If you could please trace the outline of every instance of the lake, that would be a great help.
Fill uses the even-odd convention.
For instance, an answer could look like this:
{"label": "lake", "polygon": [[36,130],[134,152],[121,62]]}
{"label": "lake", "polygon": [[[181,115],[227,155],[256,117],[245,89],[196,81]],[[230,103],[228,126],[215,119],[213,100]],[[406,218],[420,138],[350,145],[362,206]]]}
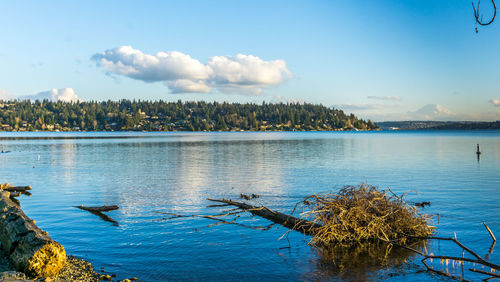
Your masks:
{"label": "lake", "polygon": [[[308,246],[309,237],[294,231],[279,240],[288,229],[274,225],[265,231],[251,227],[270,225],[268,220],[241,213],[235,224],[218,224],[210,219],[195,217],[170,218],[166,213],[210,215],[230,209],[226,207],[206,207],[212,204],[206,198],[230,198],[239,200],[240,193],[261,195],[254,204],[264,204],[274,210],[290,213],[297,202],[311,194],[338,190],[345,185],[356,185],[364,182],[399,193],[406,193],[410,202],[430,201],[432,205],[421,210],[426,214],[435,214],[434,221],[439,236],[452,237],[455,232],[459,240],[483,256],[488,254],[492,240],[482,224],[485,220],[496,235],[500,236],[500,131],[413,131],[409,132],[327,132],[147,133],[143,132],[51,133],[0,133],[0,150],[11,152],[0,154],[0,182],[33,186],[32,197],[20,197],[23,210],[57,241],[63,244],[68,253],[87,259],[99,270],[103,267],[109,273],[116,273],[120,279],[136,276],[145,281],[182,280],[406,280],[441,279],[437,275],[426,272],[417,255],[396,252],[393,259],[382,265],[368,262],[356,263],[356,255],[371,251],[343,250],[347,262],[327,263],[321,253]],[[107,213],[118,226],[73,206],[119,205],[121,209]],[[427,247],[429,252],[461,256],[461,250],[447,243],[430,242]],[[489,257],[493,263],[500,263],[500,246],[495,247]],[[483,153],[479,162],[475,154],[476,144],[480,144]],[[483,276],[464,271],[467,279],[479,279]],[[449,267],[450,274],[460,275],[458,269]],[[437,269],[445,267],[438,262],[433,263]]]}

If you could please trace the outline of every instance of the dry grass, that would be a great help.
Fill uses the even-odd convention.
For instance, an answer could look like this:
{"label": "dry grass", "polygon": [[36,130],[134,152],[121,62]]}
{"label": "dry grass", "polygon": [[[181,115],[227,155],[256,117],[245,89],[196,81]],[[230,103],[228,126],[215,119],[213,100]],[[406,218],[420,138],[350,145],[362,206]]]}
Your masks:
{"label": "dry grass", "polygon": [[316,246],[329,246],[333,244],[338,244],[358,242],[377,241],[381,239],[387,241],[397,240],[404,244],[408,236],[423,237],[432,235],[434,227],[428,225],[430,217],[420,214],[416,208],[410,205],[404,200],[404,196],[397,196],[389,190],[380,191],[374,186],[364,184],[357,186],[345,186],[336,194],[329,194],[313,195],[306,198],[297,205],[303,207],[302,218],[320,224],[320,228],[316,229],[310,243]]}

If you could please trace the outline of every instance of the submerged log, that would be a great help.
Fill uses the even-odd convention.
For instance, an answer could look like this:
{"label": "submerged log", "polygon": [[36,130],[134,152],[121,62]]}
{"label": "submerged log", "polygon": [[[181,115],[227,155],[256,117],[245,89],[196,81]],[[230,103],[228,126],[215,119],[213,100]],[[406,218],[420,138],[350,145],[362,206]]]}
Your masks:
{"label": "submerged log", "polygon": [[314,235],[316,230],[322,226],[313,222],[302,219],[289,215],[280,212],[274,211],[264,206],[259,207],[247,204],[242,202],[238,202],[226,199],[206,199],[210,201],[219,202],[235,206],[239,208],[250,212],[255,215],[257,215],[272,221],[272,222],[280,224],[286,227],[303,233],[307,235]]}
{"label": "submerged log", "polygon": [[113,205],[109,206],[103,205],[105,206],[92,207],[88,207],[81,205],[79,206],[74,206],[82,210],[88,211],[93,214],[98,216],[103,220],[111,223],[115,226],[119,226],[119,223],[103,213],[104,212],[108,212],[110,211],[119,209],[119,206]]}
{"label": "submerged log", "polygon": [[116,210],[120,208],[119,207],[115,205],[108,206],[104,205],[105,206],[92,207],[88,207],[81,205],[80,206],[76,206],[77,208],[91,212],[107,212],[112,210]]}
{"label": "submerged log", "polygon": [[[381,228],[378,227],[383,236],[377,234],[372,238],[364,239],[373,242],[381,241],[387,243],[386,252],[387,257],[393,245],[414,252],[424,257],[421,261],[428,271],[463,281],[463,265],[465,262],[477,265],[481,265],[482,268],[489,267],[490,272],[473,268],[468,270],[491,276],[483,280],[485,281],[494,278],[500,278],[498,271],[500,271],[500,266],[489,261],[489,257],[494,250],[496,239],[490,228],[483,222],[493,241],[488,254],[485,259],[460,242],[456,236],[452,238],[432,236],[432,232],[428,235],[411,235],[419,233],[415,231],[395,234],[403,237],[394,237],[391,241]],[[359,214],[366,212],[365,209],[354,209],[363,206],[356,202],[346,202],[346,195],[357,202],[359,199],[366,200],[367,197],[358,197],[359,193],[369,193],[378,200],[384,197],[390,203],[392,197],[396,197],[396,206],[402,209],[407,208],[406,203],[394,193],[388,200],[385,192],[381,198],[375,187],[371,187],[368,191],[363,185],[359,189],[351,186],[345,186],[338,195],[341,195],[342,205],[350,204],[346,207],[341,207],[340,212],[333,211],[325,208],[324,202],[331,204],[333,199],[338,199],[338,196],[327,194],[327,198],[315,195],[308,197],[300,202],[310,206],[313,199],[320,203],[320,205],[316,204],[316,209],[312,209],[316,218],[312,221],[298,218],[278,212],[272,210],[264,206],[254,206],[246,203],[233,201],[226,199],[207,199],[207,200],[235,206],[243,210],[270,220],[289,228],[306,234],[311,235],[315,238],[322,236],[332,242],[327,236],[334,231],[329,228],[324,228],[328,223],[330,219],[336,225],[339,221],[339,215],[349,209],[354,212],[356,216],[352,218],[358,223]],[[418,240],[427,240],[450,241],[454,243],[462,249],[462,257],[443,255],[439,255],[422,251],[409,245],[407,239]],[[456,277],[450,274],[446,265],[446,272],[439,270],[433,268],[432,263],[433,259],[447,262],[450,260],[454,263],[458,262],[462,264],[462,277]],[[388,207],[381,217],[384,217],[395,212],[393,206],[388,205]],[[313,242],[316,246],[325,247],[330,246],[318,240]],[[341,221],[342,227],[349,232],[353,232],[354,227],[347,230],[345,221]],[[318,212],[328,212],[327,216],[320,217],[318,221]],[[427,224],[423,217],[419,217],[428,228],[433,228]],[[347,243],[358,243],[362,240],[352,240]],[[232,214],[232,211],[228,213],[216,216],[222,216]],[[373,201],[369,201],[368,204],[373,207]],[[326,225],[321,225],[315,222],[321,222]],[[200,216],[213,219],[210,216]],[[333,242],[338,244],[338,240]],[[465,256],[466,252],[470,256]],[[326,231],[327,235],[323,235]]]}
{"label": "submerged log", "polygon": [[35,277],[48,277],[55,276],[65,264],[66,260],[66,254],[63,246],[53,240],[47,233],[36,226],[35,221],[26,216],[20,208],[19,202],[15,202],[8,191],[0,191],[0,211],[1,215],[0,220],[0,241],[3,248],[16,269],[29,275]]}

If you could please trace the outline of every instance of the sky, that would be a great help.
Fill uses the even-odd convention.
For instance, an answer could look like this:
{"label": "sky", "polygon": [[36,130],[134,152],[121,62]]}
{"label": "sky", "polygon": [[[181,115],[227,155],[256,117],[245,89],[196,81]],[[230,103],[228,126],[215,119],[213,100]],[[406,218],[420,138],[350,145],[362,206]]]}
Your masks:
{"label": "sky", "polygon": [[[67,1],[0,1],[0,99],[48,98],[53,100],[76,101],[133,99],[174,101],[181,100],[225,101],[242,103],[283,102],[305,102],[331,106],[373,121],[396,120],[500,120],[500,19],[476,32],[476,25],[470,0],[398,0],[260,1]],[[493,13],[491,2],[483,0],[480,10],[486,21]]]}

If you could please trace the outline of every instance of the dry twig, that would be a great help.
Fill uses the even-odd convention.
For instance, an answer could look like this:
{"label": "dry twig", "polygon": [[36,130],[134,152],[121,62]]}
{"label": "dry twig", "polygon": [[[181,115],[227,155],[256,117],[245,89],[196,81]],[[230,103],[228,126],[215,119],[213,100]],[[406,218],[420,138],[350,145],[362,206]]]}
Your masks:
{"label": "dry twig", "polygon": [[[236,222],[236,221],[239,217],[239,215],[238,215],[234,218],[231,220],[225,220],[218,217],[224,216],[237,214],[235,213],[229,213],[214,215],[198,215],[194,214],[188,215],[177,214],[168,212],[162,212],[156,211],[155,213],[170,215],[172,217],[165,217],[159,220],[169,220],[177,218],[196,217],[208,219],[212,220],[217,221],[216,223],[208,225],[207,227],[218,226],[216,225],[227,224],[233,224],[241,227],[253,229],[262,230],[262,231],[269,230],[273,225],[274,227],[274,223],[267,226],[255,226],[247,225]],[[242,211],[240,212],[244,212],[246,211]]]}
{"label": "dry twig", "polygon": [[[494,0],[492,0],[492,3],[494,11],[493,15],[490,21],[486,22],[483,22],[482,16],[479,14],[480,4],[480,0],[478,0],[477,10],[474,4],[474,2],[472,2],[473,9],[474,11],[474,15],[476,23],[482,26],[486,26],[492,24],[495,19],[497,11],[496,5]],[[478,29],[476,26],[476,33],[478,33]]]}
{"label": "dry twig", "polygon": [[491,230],[486,224],[483,220],[483,224],[489,233],[494,243],[495,241],[496,243],[496,238]]}
{"label": "dry twig", "polygon": [[[436,270],[427,264],[427,260],[430,260],[432,262],[433,259],[445,260],[447,263],[449,260],[453,261],[457,261],[462,263],[467,262],[480,265],[489,267],[495,270],[500,271],[500,266],[492,263],[486,260],[466,246],[459,241],[456,236],[452,238],[428,236],[429,237],[412,237],[415,239],[426,239],[448,241],[452,241],[461,248],[462,248],[463,252],[467,252],[476,258],[466,258],[464,254],[460,257],[442,255],[438,255],[428,254],[418,250],[410,247],[403,244],[399,244],[396,240],[394,241],[389,241],[379,237],[380,240],[388,243],[405,249],[410,250],[424,257],[421,261],[424,265],[428,271],[430,271],[453,278],[455,278],[444,272]],[[496,277],[495,275],[499,275],[492,272],[480,272],[483,274],[487,274]]]}

